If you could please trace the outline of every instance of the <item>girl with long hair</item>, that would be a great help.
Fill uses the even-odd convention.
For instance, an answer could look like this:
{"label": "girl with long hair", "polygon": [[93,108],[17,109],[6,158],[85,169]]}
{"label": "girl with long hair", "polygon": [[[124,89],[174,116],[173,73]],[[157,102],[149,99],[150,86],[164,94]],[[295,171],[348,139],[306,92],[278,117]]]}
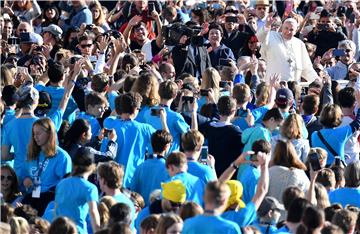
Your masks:
{"label": "girl with long hair", "polygon": [[10,203],[14,205],[17,201],[19,197],[20,199],[21,194],[19,190],[19,185],[17,176],[14,170],[8,165],[5,164],[1,166],[1,193],[3,196],[3,198],[6,203]]}
{"label": "girl with long hair", "polygon": [[105,32],[111,29],[106,21],[106,16],[102,8],[102,5],[97,1],[96,1],[88,7],[92,13],[93,19],[93,24],[104,29]]}
{"label": "girl with long hair", "polygon": [[65,175],[71,172],[71,159],[67,152],[57,146],[57,137],[55,127],[52,121],[48,118],[42,118],[33,123],[31,139],[28,148],[28,154],[22,170],[23,185],[25,188],[27,193],[24,198],[23,203],[25,204],[29,204],[38,211],[39,216],[42,216],[48,203],[53,200],[55,195],[54,193],[55,187]]}

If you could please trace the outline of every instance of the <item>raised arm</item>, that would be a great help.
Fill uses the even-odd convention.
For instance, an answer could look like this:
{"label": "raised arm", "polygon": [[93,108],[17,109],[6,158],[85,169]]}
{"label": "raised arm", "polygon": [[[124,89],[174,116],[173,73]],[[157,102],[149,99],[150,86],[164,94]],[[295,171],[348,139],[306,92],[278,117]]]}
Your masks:
{"label": "raised arm", "polygon": [[142,21],[142,17],[138,15],[135,15],[135,16],[131,18],[131,19],[128,23],[123,33],[126,43],[130,45],[131,41],[130,42],[130,37],[132,29],[132,28],[140,22]]}
{"label": "raised arm", "polygon": [[234,174],[241,164],[244,164],[249,162],[246,160],[246,156],[255,153],[252,151],[246,151],[248,152],[243,152],[234,162],[230,164],[228,168],[223,172],[219,178],[219,181],[224,182],[231,179]]}
{"label": "raised arm", "polygon": [[261,28],[259,30],[256,34],[256,36],[261,43],[262,46],[268,46],[269,44],[269,37],[271,29],[271,26],[272,24],[275,20],[274,16],[273,18],[273,13],[270,13],[267,18],[266,20],[266,24]]}
{"label": "raised arm", "polygon": [[262,202],[268,191],[269,185],[269,167],[270,155],[262,152],[258,152],[257,158],[259,162],[261,170],[261,174],[258,183],[257,187],[256,192],[252,200],[257,210],[260,206]]}

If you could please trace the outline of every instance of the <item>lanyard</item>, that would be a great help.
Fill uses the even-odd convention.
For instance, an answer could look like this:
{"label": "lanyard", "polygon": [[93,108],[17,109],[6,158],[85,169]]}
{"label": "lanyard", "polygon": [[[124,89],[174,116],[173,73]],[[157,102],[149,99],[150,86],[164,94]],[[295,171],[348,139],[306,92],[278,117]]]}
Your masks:
{"label": "lanyard", "polygon": [[49,159],[50,158],[46,158],[46,156],[42,163],[40,167],[39,157],[37,160],[37,165],[38,169],[37,173],[37,177],[40,178],[41,175],[44,170],[45,166],[46,163],[47,165],[47,163]]}

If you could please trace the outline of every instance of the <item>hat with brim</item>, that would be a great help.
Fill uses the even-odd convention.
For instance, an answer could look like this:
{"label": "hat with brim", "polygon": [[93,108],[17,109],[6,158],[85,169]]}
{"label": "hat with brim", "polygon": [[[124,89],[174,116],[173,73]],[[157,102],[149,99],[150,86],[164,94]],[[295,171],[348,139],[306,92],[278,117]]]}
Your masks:
{"label": "hat with brim", "polygon": [[257,213],[258,217],[263,217],[271,210],[276,210],[281,211],[285,210],[284,206],[281,204],[279,202],[276,198],[268,196],[266,197],[265,197],[260,206],[258,209]]}
{"label": "hat with brim", "polygon": [[186,198],[186,188],[184,184],[179,180],[175,180],[167,183],[163,183],[161,184],[162,190],[162,197],[170,201],[177,203],[181,203],[185,202]]}
{"label": "hat with brim", "polygon": [[51,33],[54,37],[61,39],[63,33],[62,29],[58,26],[54,24],[50,24],[49,26],[43,28],[43,32],[47,32]]}
{"label": "hat with brim", "polygon": [[270,6],[269,0],[257,0],[255,6],[261,6],[259,5],[266,6]]}

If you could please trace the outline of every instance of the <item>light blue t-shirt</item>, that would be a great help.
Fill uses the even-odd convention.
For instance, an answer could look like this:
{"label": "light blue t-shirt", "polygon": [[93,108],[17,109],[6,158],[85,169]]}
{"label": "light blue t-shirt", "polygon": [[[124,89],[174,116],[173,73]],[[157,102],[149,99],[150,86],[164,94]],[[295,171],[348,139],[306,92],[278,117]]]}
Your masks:
{"label": "light blue t-shirt", "polygon": [[237,180],[240,181],[243,187],[243,194],[242,199],[246,204],[250,202],[251,202],[252,199],[256,192],[258,181],[260,177],[260,170],[255,166],[250,164],[246,164],[243,171],[240,176],[238,173]]}
{"label": "light blue t-shirt", "polygon": [[108,97],[109,107],[112,109],[110,110],[115,110],[115,100],[118,95],[119,94],[115,91],[112,91],[108,93]]}
{"label": "light blue t-shirt", "polygon": [[83,119],[87,120],[91,127],[92,137],[93,138],[94,138],[98,136],[100,131],[101,131],[101,127],[98,121],[95,117],[84,112],[81,112],[77,118],[79,119]]}
{"label": "light blue t-shirt", "polygon": [[244,147],[243,152],[250,151],[254,142],[259,140],[262,139],[270,143],[271,139],[271,132],[265,126],[261,124],[258,124],[254,126],[254,127],[246,129],[242,134],[242,142],[245,146]]}
{"label": "light blue t-shirt", "polygon": [[185,220],[182,232],[182,234],[197,234],[201,233],[212,234],[240,234],[241,232],[239,226],[235,223],[231,221],[225,219],[220,216],[211,216],[199,215]]}
{"label": "light blue t-shirt", "polygon": [[15,118],[15,110],[7,108],[6,107],[5,115],[3,121],[3,126],[4,126],[13,119]]}
{"label": "light blue t-shirt", "polygon": [[[37,84],[35,87],[38,91],[44,91],[48,93],[50,95],[52,103],[52,106],[48,114],[49,115],[53,114],[58,108],[65,91],[64,87],[45,86]],[[75,120],[75,110],[77,109],[77,105],[73,97],[70,97],[68,104],[63,117],[64,120],[69,120],[70,124],[71,123]]]}
{"label": "light blue t-shirt", "polygon": [[346,124],[346,126],[334,128],[330,128],[322,129],[321,132],[324,138],[327,142],[339,155],[334,155],[330,152],[328,148],[322,142],[318,136],[318,135],[317,131],[313,132],[311,136],[311,139],[312,147],[320,147],[327,151],[328,156],[326,165],[330,165],[333,163],[334,159],[335,156],[340,156],[343,161],[345,161],[344,152],[345,144],[352,135],[352,130],[350,126]]}
{"label": "light blue t-shirt", "polygon": [[235,222],[240,228],[245,226],[249,225],[256,220],[256,216],[257,217],[255,204],[252,202],[250,202],[245,205],[247,206],[238,211],[228,211],[224,212],[221,216],[225,219]]}
{"label": "light blue t-shirt", "polygon": [[34,122],[39,119],[36,117],[29,118],[14,118],[4,126],[4,133],[2,136],[2,145],[6,145],[10,149],[12,145],[14,152],[14,169],[17,175],[21,180],[22,176],[21,174],[23,165],[27,157],[27,147],[31,139],[32,130],[32,126]]}
{"label": "light blue t-shirt", "polygon": [[203,202],[203,198],[205,186],[204,182],[201,179],[186,172],[182,172],[175,175],[165,182],[175,181],[173,180],[179,180],[183,183],[186,188],[186,200],[188,201],[192,201],[202,206]]}
{"label": "light blue t-shirt", "polygon": [[87,225],[92,225],[86,223],[86,217],[89,213],[89,207],[87,203],[93,201],[98,202],[98,190],[96,186],[88,181],[81,177],[74,176],[63,180],[59,183],[56,189],[55,200],[55,211],[56,217],[63,216],[69,217],[71,219],[76,223],[79,234],[87,233]]}
{"label": "light blue t-shirt", "polygon": [[192,160],[188,160],[188,170],[187,172],[199,178],[203,181],[205,185],[210,181],[218,180],[217,179],[216,172],[207,165],[204,165],[196,161]]}
{"label": "light blue t-shirt", "polygon": [[40,160],[25,161],[23,165],[23,170],[22,174],[25,177],[30,177],[34,183],[36,177],[40,174],[41,188],[41,192],[46,192],[52,187],[57,185],[63,178],[67,174],[71,172],[72,168],[72,162],[70,157],[66,151],[57,146],[55,151],[57,151],[55,155],[51,157],[45,157],[44,153],[40,152],[38,159]]}
{"label": "light blue t-shirt", "polygon": [[137,122],[138,121],[130,120],[125,121],[120,119],[115,121],[113,127],[115,129],[117,136],[118,149],[115,161],[124,166],[125,173],[124,176],[124,187],[129,189],[131,182],[132,178],[135,172],[136,167],[138,167],[145,159],[145,155],[147,151],[152,153],[151,142],[151,136],[156,130],[150,125]]}
{"label": "light blue t-shirt", "polygon": [[329,193],[329,199],[332,204],[335,203],[339,203],[344,207],[347,205],[351,205],[356,206],[360,208],[360,188],[351,188],[346,187],[342,188],[336,189]]}
{"label": "light blue t-shirt", "polygon": [[[179,151],[180,147],[180,139],[182,134],[186,132],[190,129],[189,125],[187,124],[181,114],[178,113],[173,111],[168,107],[162,107],[165,109],[167,117],[167,123],[170,133],[173,137],[173,141],[171,146],[168,152],[170,153],[174,151]],[[160,117],[151,115],[151,109],[148,109],[144,114],[144,118],[145,122],[149,124],[155,128],[157,130],[161,130],[162,128]],[[159,108],[159,106],[155,106],[157,107],[151,107],[154,108]]]}
{"label": "light blue t-shirt", "polygon": [[149,106],[142,106],[141,109],[135,119],[137,121],[142,123],[146,123],[144,116],[145,114],[150,108]]}
{"label": "light blue t-shirt", "polygon": [[[255,109],[251,110],[251,112],[254,118],[255,124],[261,124],[263,117],[265,114],[269,109],[269,107],[267,106],[263,106]],[[238,114],[238,115],[232,122],[234,125],[239,126],[242,131],[243,131],[248,128],[249,128],[247,121],[246,123],[247,112],[242,111],[242,113]]]}
{"label": "light blue t-shirt", "polygon": [[251,224],[251,225],[255,227],[259,230],[260,230],[261,233],[268,234],[273,234],[277,232],[278,230],[278,228],[273,224],[274,225],[268,224],[261,224],[258,219]]}
{"label": "light blue t-shirt", "polygon": [[146,160],[136,168],[134,175],[131,182],[130,189],[133,191],[137,192],[142,195],[145,201],[145,205],[150,205],[150,193],[156,189],[161,189],[161,183],[169,179],[169,176],[165,166],[165,158],[151,158]]}
{"label": "light blue t-shirt", "polygon": [[131,210],[132,226],[133,228],[134,224],[135,214],[136,212],[134,204],[130,199],[130,198],[125,195],[122,193],[115,195],[112,197],[119,203],[123,203],[129,206]]}

